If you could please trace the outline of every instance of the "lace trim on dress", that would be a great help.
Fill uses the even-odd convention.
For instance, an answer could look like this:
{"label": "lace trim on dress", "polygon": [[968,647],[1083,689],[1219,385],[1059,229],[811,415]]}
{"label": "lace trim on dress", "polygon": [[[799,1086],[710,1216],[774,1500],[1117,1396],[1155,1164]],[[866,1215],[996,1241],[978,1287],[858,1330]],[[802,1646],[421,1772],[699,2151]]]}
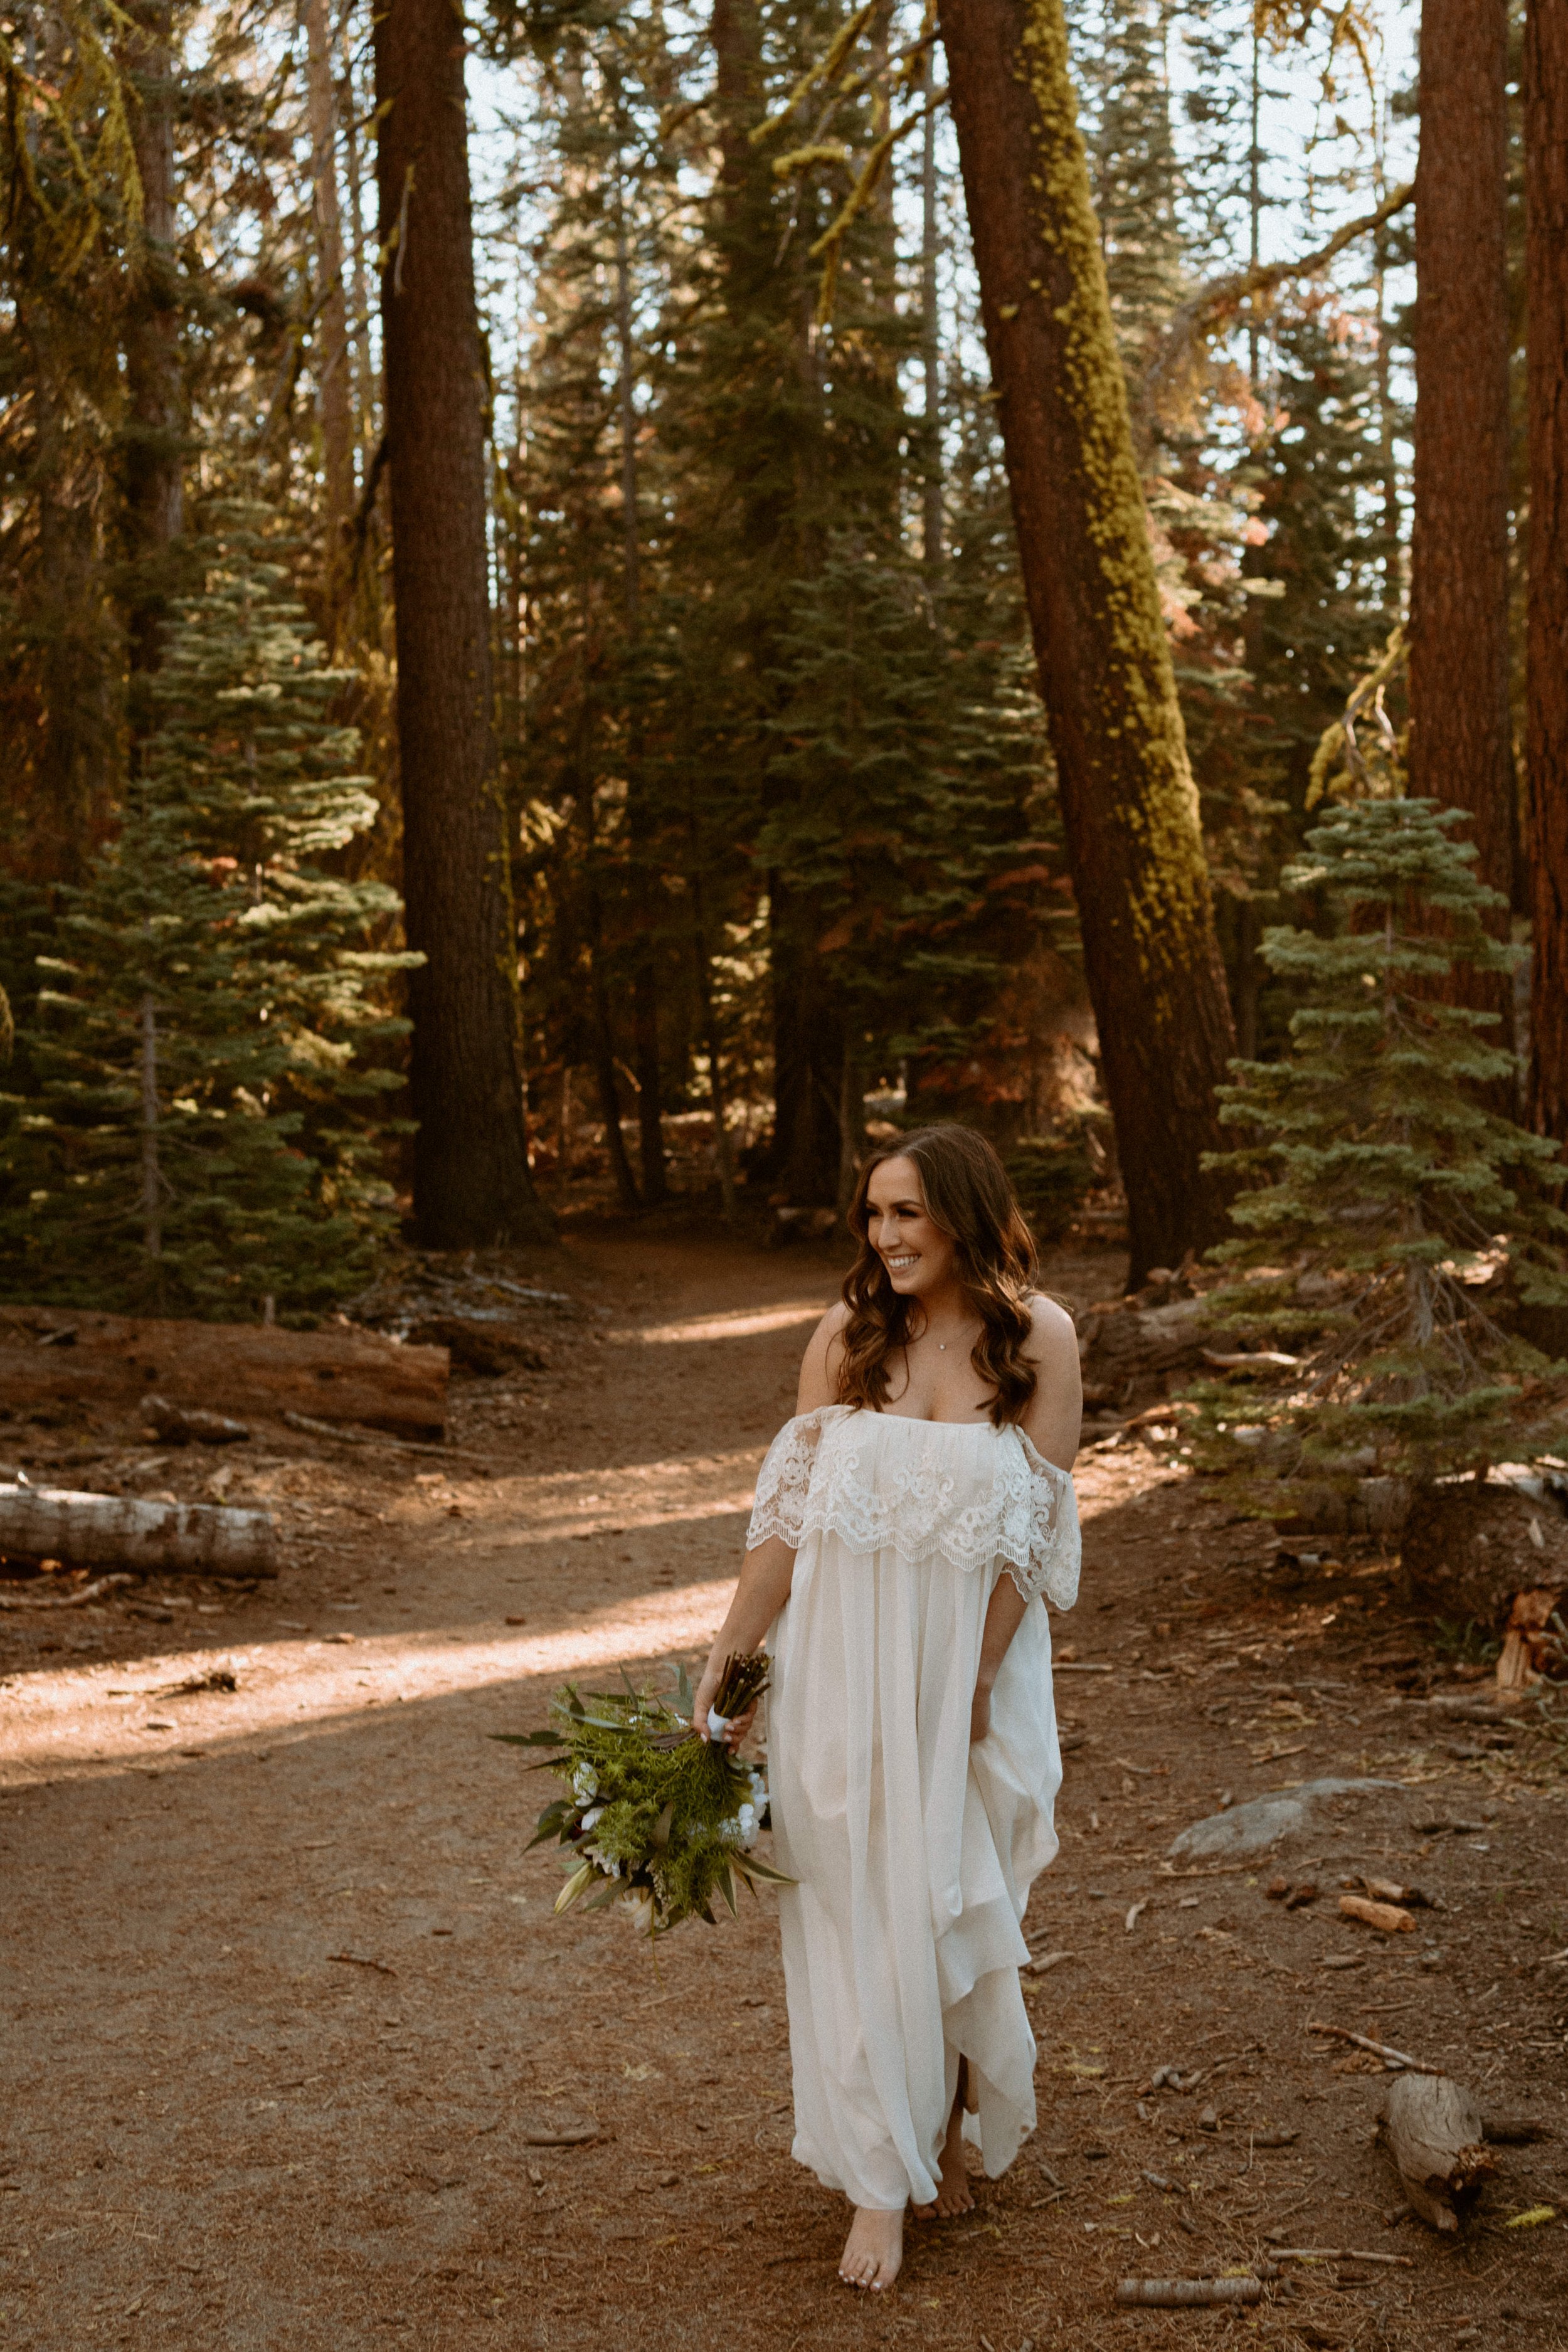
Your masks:
{"label": "lace trim on dress", "polygon": [[966,1479],[938,1443],[910,1444],[909,1460],[883,1459],[869,1477],[861,1467],[867,1449],[887,1428],[932,1430],[955,1424],[912,1423],[839,1404],[787,1422],[769,1450],[759,1475],[746,1548],[777,1535],[794,1549],[813,1534],[833,1533],[854,1554],[892,1549],[913,1564],[936,1556],[968,1573],[1001,1561],[1026,1601],[1042,1592],[1058,1609],[1069,1609],[1077,1599],[1081,1544],[1071,1476],[1047,1461],[1016,1427],[996,1431],[988,1463]]}

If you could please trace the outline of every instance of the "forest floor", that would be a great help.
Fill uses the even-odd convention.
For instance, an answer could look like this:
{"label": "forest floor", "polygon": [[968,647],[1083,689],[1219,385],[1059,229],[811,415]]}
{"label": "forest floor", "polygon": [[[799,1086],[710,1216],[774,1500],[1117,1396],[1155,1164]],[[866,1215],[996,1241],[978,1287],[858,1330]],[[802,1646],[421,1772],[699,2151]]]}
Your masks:
{"label": "forest floor", "polygon": [[[1026,1979],[1039,2046],[1037,2136],[959,2221],[911,2225],[904,2276],[886,2302],[857,2299],[835,2279],[846,2209],[791,2161],[786,2028],[772,1900],[649,1950],[614,1913],[553,1918],[554,1850],[523,1851],[548,1786],[487,1734],[537,1726],[560,1680],[697,1657],[723,1611],[761,1451],[791,1406],[801,1346],[838,1277],[829,1249],[784,1252],[649,1228],[588,1231],[529,1269],[582,1302],[541,1325],[547,1370],[456,1385],[451,1460],[267,1432],[220,1456],[11,1429],[35,1479],[93,1459],[100,1485],[269,1503],[290,1537],[283,1575],[248,1592],[174,1580],[89,1612],[0,1617],[0,2332],[17,2352],[156,2344],[175,2352],[327,2352],[388,2345],[779,2352],[892,2343],[999,2352],[1260,2339],[1288,2347],[1568,2347],[1568,1776],[1547,1741],[1480,1748],[1423,1703],[1432,1687],[1469,1688],[1401,1598],[1394,1566],[1363,1549],[1292,1564],[1269,1529],[1231,1519],[1169,1448],[1127,1437],[1080,1456],[1084,1596],[1058,1633],[1066,1769],[1059,1861],[1036,1888],[1026,1932],[1062,1958]],[[1373,2140],[1380,2061],[1310,2030],[1334,2023],[1451,2068],[1490,2112],[1528,2111],[1554,2136],[1499,2152],[1499,2174],[1458,2240],[1397,2218],[1398,2179]],[[1320,1810],[1304,1837],[1238,1864],[1173,1865],[1171,1840],[1221,1804],[1325,1775],[1380,1778],[1390,1789]],[[1254,2313],[1117,2311],[1118,2277],[1223,2273],[1287,2248],[1322,2249]],[[1388,1941],[1337,1916],[1342,1878],[1415,1879],[1441,1906]],[[1057,1258],[1049,1278],[1080,1305],[1118,1286],[1113,1253]],[[1289,1912],[1264,1891],[1276,1871],[1321,1892]],[[598,2135],[579,2147],[540,2144],[575,2125]]]}

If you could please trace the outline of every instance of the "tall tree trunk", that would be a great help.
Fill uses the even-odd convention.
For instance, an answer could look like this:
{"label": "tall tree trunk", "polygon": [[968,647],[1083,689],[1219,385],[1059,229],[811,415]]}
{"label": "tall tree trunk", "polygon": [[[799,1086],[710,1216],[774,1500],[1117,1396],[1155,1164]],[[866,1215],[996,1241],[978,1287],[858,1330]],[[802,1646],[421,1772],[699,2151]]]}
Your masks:
{"label": "tall tree trunk", "polygon": [[623,547],[623,611],[626,643],[627,831],[634,938],[632,982],[634,1051],[638,1088],[639,1158],[643,1202],[652,1207],[668,1197],[664,1143],[652,864],[651,812],[640,707],[641,565],[638,458],[630,256],[624,179],[618,179],[616,193],[616,327],[620,363],[619,407]]}
{"label": "tall tree trunk", "polygon": [[1226,1190],[1201,1159],[1224,1142],[1213,1095],[1235,1046],[1194,787],[1164,629],[1071,79],[1062,0],[942,0],[940,16],[1017,535],[1104,1071],[1129,1202],[1132,1278],[1224,1234]]}
{"label": "tall tree trunk", "polygon": [[689,818],[691,860],[689,892],[693,963],[702,1040],[708,1056],[710,1107],[714,1130],[715,1162],[720,1182],[721,1213],[726,1223],[733,1220],[737,1207],[732,1150],[729,1133],[720,1034],[712,988],[712,969],[707,933],[703,885],[703,852],[696,818]]}
{"label": "tall tree trunk", "polygon": [[[605,967],[603,912],[596,884],[589,882],[585,903],[585,930],[590,967],[593,1017],[592,1042],[595,1072],[608,1159],[621,1209],[631,1213],[640,1205],[637,1187],[625,1147]],[[591,862],[595,855],[590,837],[588,856]]]}
{"label": "tall tree trunk", "polygon": [[28,602],[39,642],[39,678],[43,720],[37,750],[37,797],[31,810],[35,870],[50,879],[79,884],[109,811],[113,725],[110,675],[116,634],[104,603],[102,551],[98,522],[100,502],[96,455],[82,452],[71,433],[57,323],[47,299],[28,296],[16,301],[16,319],[31,367],[37,524],[36,567]]}
{"label": "tall tree trunk", "polygon": [[183,463],[184,397],[179,345],[180,284],[175,238],[174,115],[175,64],[172,0],[132,0],[120,47],[132,93],[130,123],[142,197],[142,225],[134,241],[125,340],[129,425],[125,442],[124,499],[131,578],[127,616],[132,667],[144,672],[158,667],[164,618],[174,586],[168,555],[184,530]]}
{"label": "tall tree trunk", "polygon": [[323,603],[330,644],[335,641],[344,599],[349,531],[355,508],[354,440],[337,152],[337,102],[328,0],[304,0],[308,46],[308,97],[317,254],[321,289],[312,339],[326,495],[326,554]]}
{"label": "tall tree trunk", "polygon": [[1568,1144],[1568,11],[1560,0],[1531,0],[1526,21],[1524,61],[1530,503],[1526,754],[1530,790],[1530,858],[1533,947],[1530,1116],[1535,1129]]}
{"label": "tall tree trunk", "polygon": [[[1420,61],[1420,142],[1415,200],[1415,418],[1409,639],[1409,790],[1468,812],[1480,878],[1505,897],[1489,924],[1506,939],[1514,882],[1515,799],[1509,695],[1509,322],[1506,245],[1508,0],[1422,0]],[[1479,972],[1460,964],[1442,989],[1448,999],[1500,1014],[1511,1039],[1512,984],[1507,974]]]}
{"label": "tall tree trunk", "polygon": [[398,712],[407,940],[427,960],[411,977],[415,1223],[422,1244],[441,1248],[547,1237],[551,1223],[535,1199],[528,1167],[521,1091],[516,931],[510,901],[506,817],[493,726],[486,527],[486,377],[475,299],[461,16],[444,0],[386,0],[374,23],[383,323],[394,551]]}
{"label": "tall tree trunk", "polygon": [[939,224],[935,112],[930,104],[935,90],[932,52],[928,47],[921,62],[921,89],[929,110],[922,127],[921,192],[921,351],[924,407],[921,440],[922,559],[933,571],[942,560],[943,533],[942,461],[941,429],[941,357],[938,294]]}

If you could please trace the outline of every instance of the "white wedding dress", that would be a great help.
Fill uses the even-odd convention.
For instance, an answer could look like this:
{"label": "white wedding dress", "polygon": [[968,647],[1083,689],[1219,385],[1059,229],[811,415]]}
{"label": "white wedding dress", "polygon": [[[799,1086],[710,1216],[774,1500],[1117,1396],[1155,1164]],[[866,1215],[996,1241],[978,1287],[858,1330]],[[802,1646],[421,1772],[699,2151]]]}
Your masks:
{"label": "white wedding dress", "polygon": [[[1045,1599],[1069,1608],[1077,1595],[1080,1540],[1072,1483],[1015,1427],[934,1423],[836,1405],[792,1419],[774,1442],[760,1472],[747,1549],[777,1535],[797,1551],[791,1596],[771,1629],[768,1775],[778,1864],[799,1883],[779,1893],[794,2076],[796,2158],[859,2206],[892,2210],[931,2201],[961,2057],[966,2057],[986,2174],[1003,2172],[1035,2124],[1034,2044],[1017,1976],[1027,1951],[1019,1928],[1032,1881],[1057,1853],[1052,1808],[1061,1778]],[[986,1739],[970,1745],[971,1709],[988,1599],[1000,1575],[1010,1574],[1030,1604],[998,1673]]]}

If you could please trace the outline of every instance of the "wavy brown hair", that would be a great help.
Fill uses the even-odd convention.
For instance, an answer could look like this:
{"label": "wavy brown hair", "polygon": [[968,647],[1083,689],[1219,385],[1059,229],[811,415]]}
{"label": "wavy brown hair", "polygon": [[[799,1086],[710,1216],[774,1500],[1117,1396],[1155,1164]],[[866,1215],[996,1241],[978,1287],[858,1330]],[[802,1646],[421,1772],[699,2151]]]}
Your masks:
{"label": "wavy brown hair", "polygon": [[1023,1353],[1032,1328],[1028,1301],[1038,1272],[1037,1249],[999,1158],[984,1137],[961,1125],[942,1123],[903,1134],[873,1152],[861,1170],[847,1223],[859,1242],[858,1255],[841,1288],[848,1314],[841,1334],[844,1354],[837,1383],[841,1402],[879,1412],[889,1400],[889,1360],[921,1333],[921,1322],[910,1326],[915,1301],[898,1295],[868,1235],[868,1185],[876,1170],[892,1159],[908,1158],[919,1171],[927,1214],[955,1246],[957,1277],[984,1327],[970,1359],[979,1376],[994,1391],[989,1416],[997,1428],[1022,1421],[1034,1397],[1037,1376]]}

